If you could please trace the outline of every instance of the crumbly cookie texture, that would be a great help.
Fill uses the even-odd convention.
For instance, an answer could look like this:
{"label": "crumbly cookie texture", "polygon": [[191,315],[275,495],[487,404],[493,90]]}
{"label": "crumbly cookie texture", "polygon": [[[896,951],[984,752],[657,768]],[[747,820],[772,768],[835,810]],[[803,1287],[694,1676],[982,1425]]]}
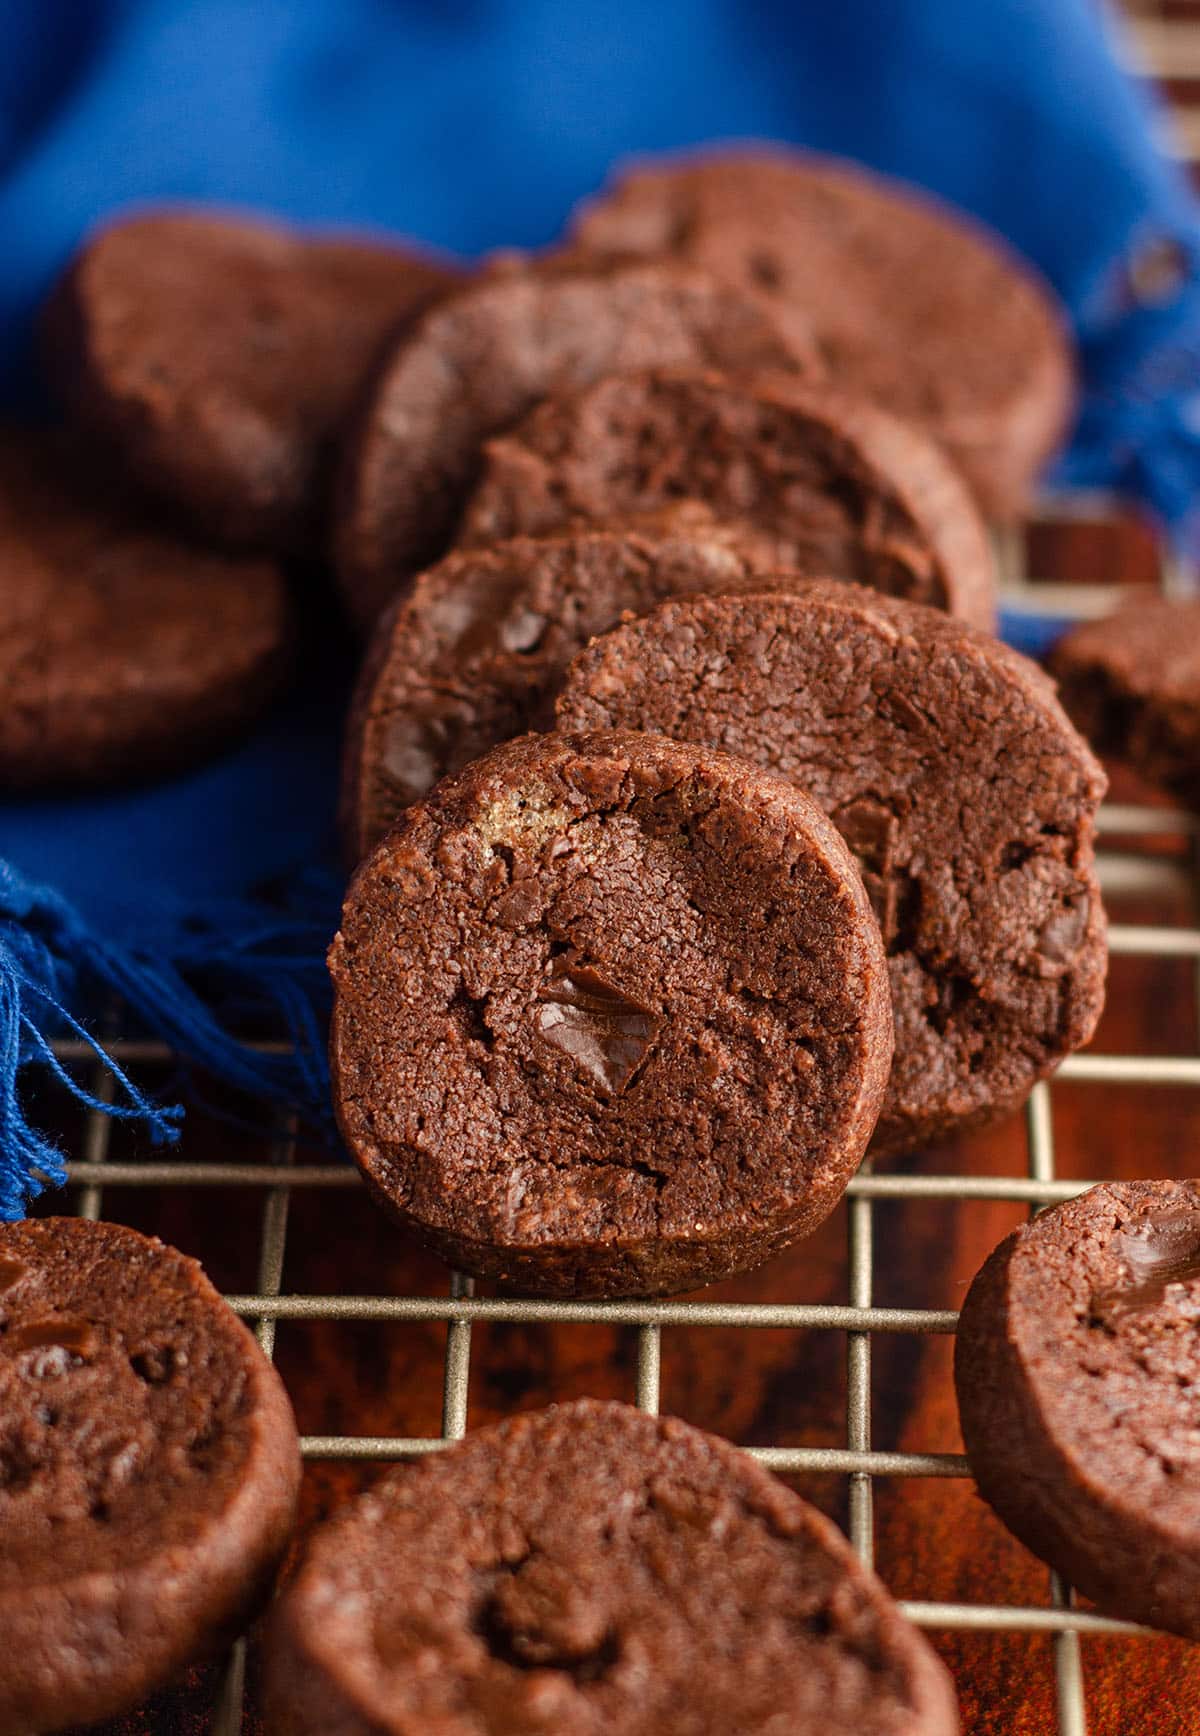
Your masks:
{"label": "crumbly cookie texture", "polygon": [[272,1618],[267,1647],[268,1706],[277,1736],[412,1736],[434,1727],[450,1736],[569,1731],[575,1736],[656,1736],[685,1729],[692,1736],[819,1729],[831,1736],[954,1736],[958,1726],[951,1680],[935,1654],[827,1520],[735,1448],[673,1419],[651,1418],[622,1405],[583,1400],[480,1431],[445,1453],[393,1474],[315,1533]]}
{"label": "crumbly cookie texture", "polygon": [[742,527],[722,526],[699,503],[687,502],[634,525],[531,538],[449,553],[381,617],[362,670],[347,728],[342,791],[342,826],[347,855],[355,864],[384,834],[406,806],[427,794],[434,784],[500,742],[553,722],[553,699],[570,658],[594,635],[615,625],[625,612],[641,614],[667,596],[699,592],[731,592],[768,582],[783,588],[801,579],[782,570],[774,542]]}
{"label": "crumbly cookie texture", "polygon": [[1098,751],[1127,762],[1149,780],[1162,786],[1192,808],[1200,808],[1200,603],[1156,599],[1137,601],[1106,618],[1075,627],[1056,647],[1051,663],[1064,706]]}
{"label": "crumbly cookie texture", "polygon": [[23,1736],[114,1716],[239,1632],[265,1593],[290,1533],[301,1473],[296,1429],[282,1383],[246,1328],[227,1307],[193,1259],[123,1226],[65,1217],[0,1226],[0,1616],[6,1641],[0,1664],[0,1732]]}
{"label": "crumbly cookie texture", "polygon": [[781,564],[937,606],[986,628],[994,625],[995,591],[992,553],[977,510],[955,468],[929,438],[867,400],[821,383],[661,367],[552,395],[515,428],[487,443],[477,487],[464,514],[458,541],[468,545],[660,511],[681,496],[701,500],[723,521],[746,526],[773,541]]}
{"label": "crumbly cookie texture", "polygon": [[491,274],[429,311],[401,341],[381,369],[346,456],[337,537],[337,566],[352,615],[365,626],[449,545],[478,469],[482,442],[518,419],[548,393],[657,364],[820,372],[812,346],[785,329],[759,298],[679,262],[658,260],[604,266],[585,260],[577,270]]}
{"label": "crumbly cookie texture", "polygon": [[337,1115],[348,1146],[380,1200],[456,1265],[547,1295],[679,1292],[758,1262],[821,1222],[842,1194],[875,1124],[891,1054],[891,1018],[882,941],[852,858],[831,824],[794,787],[739,759],[646,735],[525,736],[494,750],[407,811],[353,879],[330,961],[336,992],[331,1045]]}
{"label": "crumbly cookie texture", "polygon": [[1200,1318],[1200,1183],[1191,1180],[1110,1182],[1039,1216],[999,1245],[972,1284],[959,1324],[954,1367],[964,1439],[980,1492],[1018,1537],[1106,1611],[1200,1639],[1200,1438],[1196,1429],[1197,1323]]}
{"label": "crumbly cookie texture", "polygon": [[1009,518],[1025,510],[1038,474],[1067,433],[1075,400],[1075,365],[1065,312],[1029,263],[965,213],[942,205],[920,190],[835,158],[762,146],[637,164],[617,174],[611,187],[581,207],[571,229],[570,246],[606,255],[666,254],[701,264],[725,281],[751,289],[816,343],[833,379],[927,430],[951,456],[990,517]]}
{"label": "crumbly cookie texture", "polygon": [[640,728],[734,752],[793,780],[831,817],[857,857],[888,948],[896,1058],[874,1145],[881,1152],[911,1149],[1011,1110],[1023,1101],[1034,1083],[1090,1037],[1102,1007],[1106,959],[1105,924],[1093,856],[1094,815],[1105,786],[1102,772],[1055,699],[1052,685],[1035,665],[993,639],[937,611],[846,585],[812,584],[793,593],[679,599],[598,638],[571,664],[557,708],[563,729]]}

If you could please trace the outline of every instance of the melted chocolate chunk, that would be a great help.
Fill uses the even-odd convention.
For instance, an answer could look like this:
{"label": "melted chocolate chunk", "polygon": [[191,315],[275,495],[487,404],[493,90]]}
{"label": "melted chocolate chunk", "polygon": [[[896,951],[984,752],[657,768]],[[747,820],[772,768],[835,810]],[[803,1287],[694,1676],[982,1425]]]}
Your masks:
{"label": "melted chocolate chunk", "polygon": [[657,1035],[658,1023],[651,1010],[627,996],[592,967],[574,965],[558,974],[541,992],[536,1018],[541,1036],[568,1055],[600,1087],[611,1094],[620,1093],[629,1084]]}
{"label": "melted chocolate chunk", "polygon": [[1164,1302],[1168,1288],[1200,1279],[1200,1212],[1178,1207],[1151,1214],[1117,1234],[1112,1249],[1128,1269],[1129,1280],[1097,1292],[1091,1300],[1091,1318],[1099,1324],[1111,1327],[1124,1316],[1149,1310]]}
{"label": "melted chocolate chunk", "polygon": [[1085,939],[1089,914],[1086,900],[1076,897],[1065,901],[1062,908],[1048,919],[1039,933],[1039,949],[1045,959],[1053,965],[1068,964],[1075,958]]}
{"label": "melted chocolate chunk", "polygon": [[84,1319],[66,1316],[58,1318],[51,1317],[23,1322],[13,1327],[6,1336],[4,1342],[10,1351],[17,1352],[52,1346],[63,1350],[80,1359],[87,1359],[95,1350],[96,1338],[92,1326]]}
{"label": "melted chocolate chunk", "polygon": [[28,1273],[29,1267],[27,1263],[15,1258],[0,1255],[0,1294],[15,1287]]}
{"label": "melted chocolate chunk", "polygon": [[856,856],[867,892],[880,924],[886,948],[893,953],[897,938],[909,929],[919,904],[919,888],[904,865],[896,861],[901,828],[898,815],[884,803],[870,798],[864,798],[837,809],[831,817]]}

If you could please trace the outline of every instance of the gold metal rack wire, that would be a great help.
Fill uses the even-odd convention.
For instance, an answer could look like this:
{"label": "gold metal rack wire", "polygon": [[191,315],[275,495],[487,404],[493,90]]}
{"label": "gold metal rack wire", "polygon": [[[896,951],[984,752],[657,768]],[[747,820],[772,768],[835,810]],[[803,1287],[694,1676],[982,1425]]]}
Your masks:
{"label": "gold metal rack wire", "polygon": [[[663,1342],[679,1327],[844,1333],[847,1379],[843,1446],[765,1446],[746,1449],[775,1472],[828,1473],[848,1480],[848,1534],[864,1561],[874,1554],[874,1490],[879,1478],[966,1478],[970,1468],[958,1453],[879,1451],[872,1446],[872,1344],[876,1335],[954,1333],[954,1311],[878,1306],[874,1300],[875,1206],[882,1201],[1016,1202],[1035,1212],[1091,1185],[1057,1177],[1051,1098],[1057,1082],[1200,1088],[1200,1055],[1084,1053],[1071,1057],[1051,1082],[1037,1085],[1024,1112],[1025,1160],[1019,1174],[877,1174],[866,1164],[850,1185],[847,1204],[847,1294],[843,1304],[687,1300],[579,1302],[476,1297],[470,1278],[451,1273],[446,1294],[291,1294],[282,1290],[291,1201],[297,1191],[358,1189],[358,1174],[347,1162],[297,1163],[296,1129],[287,1116],[280,1119],[260,1158],[234,1162],[190,1161],[187,1157],[119,1162],[110,1156],[111,1121],[93,1110],[85,1120],[81,1159],[67,1166],[76,1211],[89,1218],[100,1217],[108,1190],[247,1188],[261,1195],[256,1289],[227,1299],[272,1356],[278,1324],[287,1321],[434,1322],[446,1325],[441,1434],[429,1437],[363,1435],[347,1416],[344,1433],[303,1437],[306,1459],[395,1461],[437,1451],[467,1430],[473,1325],[497,1321],[543,1326],[605,1323],[637,1328],[637,1350],[632,1399],[648,1413],[658,1410]],[[1144,1633],[1133,1625],[1074,1608],[1069,1588],[1052,1574],[1047,1606],[914,1600],[901,1606],[922,1627],[1047,1635],[1053,1644],[1059,1736],[1087,1736],[1087,1710],[1079,1644],[1081,1636]],[[1184,842],[1192,865],[1200,847],[1200,818],[1156,808],[1108,806],[1101,812],[1101,879],[1107,891],[1154,900],[1167,888],[1200,887],[1194,872],[1153,849],[1169,838]],[[1192,963],[1200,998],[1200,926],[1117,925],[1109,930],[1112,954]],[[1056,613],[1079,597],[1090,611],[1105,602],[1086,589],[1029,584],[1022,566],[1023,539],[1013,537],[1002,547],[1006,599]],[[223,1670],[211,1720],[212,1736],[237,1736],[243,1726],[245,1652],[239,1644]],[[108,1047],[125,1068],[159,1067],[172,1058],[160,1044],[118,1037]],[[1048,504],[1042,520],[1099,520],[1110,511],[1108,503],[1093,497]],[[66,1064],[86,1067],[91,1053],[80,1043],[64,1042],[55,1051]],[[97,1069],[91,1088],[101,1094],[112,1087],[109,1075]],[[1161,582],[1170,589],[1180,581],[1164,559]],[[1112,849],[1124,838],[1133,848]]]}

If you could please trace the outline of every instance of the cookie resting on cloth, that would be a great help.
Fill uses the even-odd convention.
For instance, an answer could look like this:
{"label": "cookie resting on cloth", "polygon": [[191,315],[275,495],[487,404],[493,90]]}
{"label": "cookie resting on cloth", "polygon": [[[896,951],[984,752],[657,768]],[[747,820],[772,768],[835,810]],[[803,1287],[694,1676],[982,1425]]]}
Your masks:
{"label": "cookie resting on cloth", "polygon": [[346,420],[384,343],[431,299],[458,281],[459,273],[432,256],[341,232],[294,229],[277,221],[203,207],[166,207],[118,217],[88,239],[51,295],[43,320],[45,364],[69,412],[144,485],[188,518],[200,535],[237,546],[320,559],[333,470]]}
{"label": "cookie resting on cloth", "polygon": [[277,695],[291,667],[295,630],[292,604],[282,575],[273,564],[197,547],[146,514],[145,505],[104,475],[81,444],[69,438],[10,426],[0,429],[0,790],[37,790],[58,786],[84,787],[157,775],[195,763],[242,736]]}
{"label": "cookie resting on cloth", "polygon": [[988,514],[1008,519],[1027,508],[1039,473],[1066,437],[1073,412],[1075,370],[1065,313],[1032,265],[976,220],[917,189],[844,160],[765,147],[636,164],[617,175],[609,189],[580,208],[571,230],[571,245],[619,255],[666,254],[703,266],[725,281],[753,289],[814,341],[833,379],[925,429],[949,453]]}
{"label": "cookie resting on cloth", "polygon": [[770,310],[745,291],[673,261],[653,261],[545,275],[532,272],[491,274],[426,312],[382,366],[348,452],[341,492],[337,545],[339,575],[351,613],[368,626],[388,601],[447,548],[478,469],[483,440],[517,420],[548,392],[655,365],[685,364],[743,370],[816,370],[812,347],[784,332]]}

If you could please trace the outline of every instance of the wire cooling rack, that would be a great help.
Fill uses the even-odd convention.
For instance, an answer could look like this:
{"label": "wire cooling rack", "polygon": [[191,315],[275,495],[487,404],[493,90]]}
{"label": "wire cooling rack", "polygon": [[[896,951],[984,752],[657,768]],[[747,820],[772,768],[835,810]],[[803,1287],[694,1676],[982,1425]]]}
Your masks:
{"label": "wire cooling rack", "polygon": [[[764,1445],[748,1449],[774,1471],[832,1474],[847,1480],[848,1534],[864,1561],[874,1558],[874,1490],[878,1479],[969,1477],[966,1460],[958,1454],[875,1450],[872,1444],[872,1344],[876,1335],[953,1334],[954,1311],[876,1306],[873,1297],[875,1206],[880,1201],[1018,1202],[1032,1212],[1080,1192],[1089,1182],[1057,1177],[1051,1099],[1058,1082],[1200,1088],[1200,1055],[1088,1053],[1070,1057],[1051,1083],[1037,1086],[1024,1112],[1025,1152],[1021,1171],[1003,1175],[858,1173],[847,1194],[846,1302],[837,1304],[691,1301],[554,1302],[475,1296],[470,1278],[452,1273],[445,1294],[291,1294],[282,1290],[291,1201],[298,1190],[360,1189],[358,1173],[345,1162],[298,1162],[294,1126],[282,1118],[259,1156],[236,1162],[192,1161],[184,1153],[168,1160],[116,1161],[110,1154],[111,1121],[94,1111],[85,1122],[81,1159],[67,1166],[76,1211],[92,1219],[102,1215],[106,1189],[253,1189],[260,1218],[256,1290],[227,1297],[270,1357],[280,1321],[444,1323],[446,1329],[440,1435],[425,1437],[365,1435],[347,1417],[345,1433],[303,1437],[306,1459],[394,1461],[436,1451],[466,1432],[473,1328],[479,1322],[516,1322],[540,1328],[600,1322],[636,1328],[637,1354],[630,1398],[649,1413],[658,1411],[662,1348],[676,1328],[730,1328],[842,1334],[847,1348],[844,1446]],[[1047,1605],[911,1600],[901,1606],[922,1627],[1049,1635],[1054,1657],[1058,1730],[1062,1736],[1087,1736],[1087,1713],[1079,1644],[1082,1635],[1138,1635],[1146,1630],[1075,1608],[1069,1588],[1052,1574]],[[1108,806],[1101,813],[1101,879],[1108,898],[1132,897],[1148,908],[1185,888],[1195,911],[1200,820],[1158,808]],[[1013,536],[1001,548],[1006,600],[1050,614],[1099,611],[1113,594],[1090,587],[1031,584],[1024,571],[1024,537]],[[1112,924],[1111,953],[1191,965],[1200,998],[1200,927]],[[210,1725],[212,1736],[238,1736],[243,1722],[245,1652],[239,1644],[222,1672]],[[1102,521],[1110,508],[1101,499],[1062,499],[1042,513],[1043,528]],[[160,1045],[117,1037],[108,1046],[126,1069],[160,1067],[172,1058]],[[86,1068],[91,1054],[79,1043],[63,1043],[56,1052],[64,1062]],[[1157,581],[1170,591],[1181,578],[1162,560]],[[111,1088],[110,1076],[97,1069],[91,1087],[101,1095]],[[1174,860],[1162,847],[1169,839],[1184,853]]]}

